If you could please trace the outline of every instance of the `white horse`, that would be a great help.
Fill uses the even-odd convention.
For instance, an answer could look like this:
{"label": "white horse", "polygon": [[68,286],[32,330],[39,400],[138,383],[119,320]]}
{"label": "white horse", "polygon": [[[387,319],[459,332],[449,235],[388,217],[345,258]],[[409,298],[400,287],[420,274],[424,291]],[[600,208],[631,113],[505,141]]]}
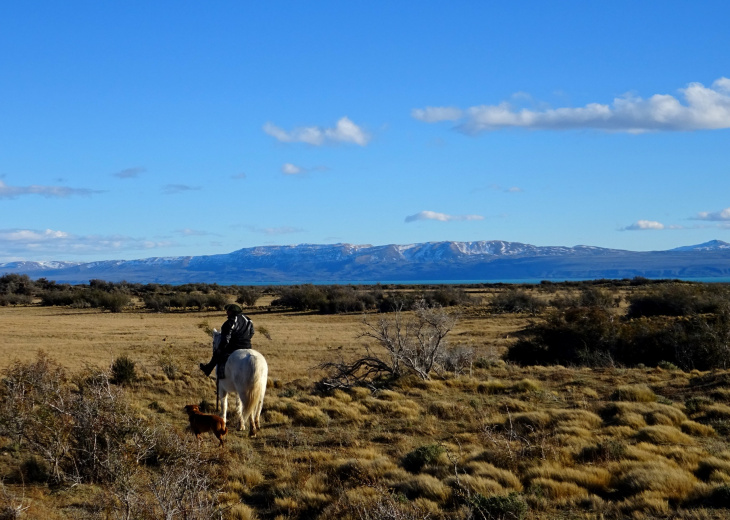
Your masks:
{"label": "white horse", "polygon": [[[259,418],[262,410],[268,375],[268,368],[267,363],[263,355],[254,349],[240,349],[235,351],[229,356],[224,369],[225,378],[218,381],[218,395],[222,402],[222,416],[225,425],[227,410],[227,395],[234,392],[237,399],[237,412],[240,421],[239,430],[246,430],[246,422],[250,422],[249,436],[256,436],[260,428]],[[213,334],[213,350],[216,351],[220,341],[221,333],[214,329]]]}

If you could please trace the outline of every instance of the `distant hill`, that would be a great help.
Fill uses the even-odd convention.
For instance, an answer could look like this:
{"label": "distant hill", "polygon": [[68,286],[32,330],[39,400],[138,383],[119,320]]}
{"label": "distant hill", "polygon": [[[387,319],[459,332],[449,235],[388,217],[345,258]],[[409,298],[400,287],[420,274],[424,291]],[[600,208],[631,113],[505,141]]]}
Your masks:
{"label": "distant hill", "polygon": [[707,243],[664,251],[636,252],[587,246],[564,247],[552,246],[541,247],[520,243],[500,241],[444,242],[378,246],[342,244],[326,245],[307,244],[287,246],[264,246],[242,249],[226,254],[202,256],[159,257],[136,260],[114,260],[91,262],[20,262],[0,263],[0,274],[25,274],[33,279],[44,278],[61,283],[81,284],[93,279],[120,282],[180,284],[184,283],[257,284],[414,282],[483,281],[487,282],[510,281],[616,279],[636,277],[694,279],[730,279],[730,243],[714,240]]}

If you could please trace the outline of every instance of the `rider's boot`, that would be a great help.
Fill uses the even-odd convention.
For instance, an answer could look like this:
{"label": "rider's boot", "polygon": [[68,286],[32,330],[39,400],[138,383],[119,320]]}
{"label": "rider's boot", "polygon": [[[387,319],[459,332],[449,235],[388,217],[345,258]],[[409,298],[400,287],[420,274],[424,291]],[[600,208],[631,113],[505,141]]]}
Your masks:
{"label": "rider's boot", "polygon": [[198,364],[200,368],[206,376],[209,376],[215,366],[215,362],[212,361],[206,364],[202,363]]}

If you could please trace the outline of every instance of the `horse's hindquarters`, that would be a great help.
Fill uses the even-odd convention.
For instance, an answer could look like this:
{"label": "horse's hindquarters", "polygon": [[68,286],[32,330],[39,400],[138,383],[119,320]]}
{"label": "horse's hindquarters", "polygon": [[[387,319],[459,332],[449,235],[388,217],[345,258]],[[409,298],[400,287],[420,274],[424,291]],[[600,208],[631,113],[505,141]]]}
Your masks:
{"label": "horse's hindquarters", "polygon": [[251,425],[250,435],[255,435],[258,425],[268,378],[268,368],[267,363],[263,355],[254,349],[242,349],[233,352],[229,357],[225,367],[225,379],[219,381],[219,395],[224,399],[227,394],[236,392],[240,400],[239,417],[241,423],[239,429],[245,429],[248,421]]}

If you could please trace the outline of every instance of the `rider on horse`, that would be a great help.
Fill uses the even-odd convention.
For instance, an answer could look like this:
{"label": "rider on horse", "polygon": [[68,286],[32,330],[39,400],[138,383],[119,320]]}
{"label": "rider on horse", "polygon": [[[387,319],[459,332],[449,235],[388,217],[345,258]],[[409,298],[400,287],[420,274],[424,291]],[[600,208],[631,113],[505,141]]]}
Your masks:
{"label": "rider on horse", "polygon": [[207,364],[200,363],[200,368],[206,376],[209,376],[215,366],[218,365],[217,375],[219,379],[224,379],[224,367],[229,355],[236,350],[241,349],[251,349],[251,338],[254,333],[254,328],[253,323],[248,317],[243,314],[240,306],[236,304],[229,304],[225,306],[228,318],[221,328],[221,337],[220,342],[211,359]]}

